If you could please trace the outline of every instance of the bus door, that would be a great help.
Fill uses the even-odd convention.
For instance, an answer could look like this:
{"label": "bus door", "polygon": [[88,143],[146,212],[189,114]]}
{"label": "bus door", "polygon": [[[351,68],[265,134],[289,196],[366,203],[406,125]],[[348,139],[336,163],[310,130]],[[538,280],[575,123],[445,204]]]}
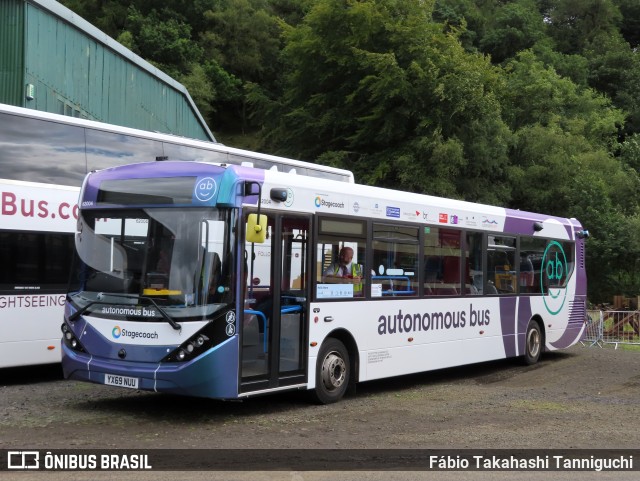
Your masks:
{"label": "bus door", "polygon": [[261,391],[305,383],[306,368],[307,310],[309,295],[309,217],[269,213],[265,243],[245,243],[246,289],[244,295],[244,319],[241,329],[242,346],[241,357],[241,393]]}

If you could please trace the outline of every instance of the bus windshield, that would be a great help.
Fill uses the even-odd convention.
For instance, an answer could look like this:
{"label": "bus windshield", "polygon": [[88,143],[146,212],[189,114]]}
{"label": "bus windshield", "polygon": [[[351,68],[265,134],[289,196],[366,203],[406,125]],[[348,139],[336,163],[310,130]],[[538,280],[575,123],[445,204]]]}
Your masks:
{"label": "bus windshield", "polygon": [[[76,239],[76,255],[68,298],[80,312],[99,317],[156,321],[163,317],[175,321],[203,320],[234,301],[232,238],[234,229],[229,228],[235,217],[233,210],[209,208],[182,209],[168,208],[144,208],[84,211],[79,218]],[[155,309],[144,309],[148,305]]]}

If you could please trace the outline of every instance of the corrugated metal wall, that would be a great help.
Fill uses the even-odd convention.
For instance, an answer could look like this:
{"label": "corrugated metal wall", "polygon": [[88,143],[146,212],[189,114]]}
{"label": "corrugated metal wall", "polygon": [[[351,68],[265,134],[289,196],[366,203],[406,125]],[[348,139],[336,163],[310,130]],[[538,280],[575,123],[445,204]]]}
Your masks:
{"label": "corrugated metal wall", "polygon": [[26,82],[35,84],[35,99],[27,106],[45,111],[89,118],[113,124],[207,140],[209,137],[195,115],[184,95],[133,63],[66,22],[28,2],[26,8],[26,37],[25,66]]}
{"label": "corrugated metal wall", "polygon": [[18,106],[25,106],[23,94],[23,80],[24,32],[24,2],[20,0],[0,0],[0,102]]}

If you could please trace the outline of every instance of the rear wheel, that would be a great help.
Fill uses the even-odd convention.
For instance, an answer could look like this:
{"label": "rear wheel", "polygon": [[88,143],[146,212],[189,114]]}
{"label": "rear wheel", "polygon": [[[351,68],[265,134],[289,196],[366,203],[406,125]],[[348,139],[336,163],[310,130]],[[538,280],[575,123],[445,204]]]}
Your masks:
{"label": "rear wheel", "polygon": [[525,347],[524,360],[527,365],[535,364],[539,360],[542,350],[542,338],[543,338],[540,326],[537,321],[531,320],[527,328],[525,339]]}
{"label": "rear wheel", "polygon": [[323,404],[327,404],[336,402],[342,398],[346,392],[351,374],[350,362],[348,352],[343,343],[337,339],[333,338],[329,338],[323,343],[317,360],[316,369],[316,384],[314,396],[317,401]]}

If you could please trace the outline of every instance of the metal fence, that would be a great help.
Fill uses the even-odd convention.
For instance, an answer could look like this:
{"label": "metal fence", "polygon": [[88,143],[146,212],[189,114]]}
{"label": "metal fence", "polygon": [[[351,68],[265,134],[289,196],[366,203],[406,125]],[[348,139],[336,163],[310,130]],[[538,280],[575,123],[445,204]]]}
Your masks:
{"label": "metal fence", "polygon": [[621,344],[631,344],[640,345],[640,311],[612,311],[591,310],[587,311],[588,317],[585,335],[582,341],[583,345],[593,346],[597,345],[601,347],[605,344],[614,344],[616,349]]}

